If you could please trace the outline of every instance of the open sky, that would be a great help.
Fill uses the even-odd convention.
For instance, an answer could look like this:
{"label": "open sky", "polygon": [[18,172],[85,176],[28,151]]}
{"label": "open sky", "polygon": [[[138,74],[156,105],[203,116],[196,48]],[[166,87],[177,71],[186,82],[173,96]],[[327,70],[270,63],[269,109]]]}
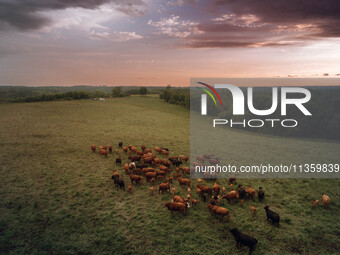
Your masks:
{"label": "open sky", "polygon": [[340,1],[334,0],[173,0],[165,1],[153,0],[0,0],[0,85],[137,85],[163,86],[169,84],[176,86],[188,86],[190,77],[270,77],[290,77],[305,78],[322,77],[325,82],[329,78],[340,78]]}

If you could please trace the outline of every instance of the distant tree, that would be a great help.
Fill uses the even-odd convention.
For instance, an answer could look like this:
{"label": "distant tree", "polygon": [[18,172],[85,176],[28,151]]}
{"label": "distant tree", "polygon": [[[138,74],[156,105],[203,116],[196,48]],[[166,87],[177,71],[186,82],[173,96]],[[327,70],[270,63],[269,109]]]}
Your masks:
{"label": "distant tree", "polygon": [[121,87],[114,87],[112,90],[112,97],[121,97],[123,96],[122,89]]}
{"label": "distant tree", "polygon": [[139,94],[141,95],[145,95],[149,92],[148,91],[146,87],[141,87],[139,90]]}

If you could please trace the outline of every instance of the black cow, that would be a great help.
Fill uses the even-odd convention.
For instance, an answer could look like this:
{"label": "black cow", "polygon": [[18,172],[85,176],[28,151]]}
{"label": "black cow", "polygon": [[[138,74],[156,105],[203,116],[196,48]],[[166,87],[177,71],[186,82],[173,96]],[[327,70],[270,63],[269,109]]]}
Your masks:
{"label": "black cow", "polygon": [[269,209],[269,206],[265,206],[264,208],[266,212],[268,222],[270,220],[271,220],[273,225],[277,225],[278,228],[279,226],[280,218],[279,214],[276,213]]}
{"label": "black cow", "polygon": [[250,248],[249,255],[251,255],[258,241],[253,237],[249,236],[245,234],[243,234],[236,228],[234,228],[229,231],[233,234],[233,235],[236,241],[237,247],[238,249],[239,245],[239,244],[247,246]]}

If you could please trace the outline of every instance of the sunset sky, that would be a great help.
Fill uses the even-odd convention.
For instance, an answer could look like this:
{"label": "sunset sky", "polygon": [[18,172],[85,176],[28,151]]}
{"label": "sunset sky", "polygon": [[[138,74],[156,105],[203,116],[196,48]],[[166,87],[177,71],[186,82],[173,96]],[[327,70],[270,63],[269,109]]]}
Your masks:
{"label": "sunset sky", "polygon": [[0,0],[0,85],[136,85],[163,86],[169,84],[176,86],[188,86],[191,77],[292,77],[305,78],[322,77],[325,81],[329,78],[340,78],[340,0],[238,0],[171,0],[167,1],[147,0]]}

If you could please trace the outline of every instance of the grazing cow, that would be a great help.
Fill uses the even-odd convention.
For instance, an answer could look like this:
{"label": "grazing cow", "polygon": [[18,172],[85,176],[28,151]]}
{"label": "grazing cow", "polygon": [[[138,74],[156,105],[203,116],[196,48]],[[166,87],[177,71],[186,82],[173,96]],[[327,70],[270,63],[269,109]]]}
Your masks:
{"label": "grazing cow", "polygon": [[119,180],[114,180],[117,187],[119,184],[119,187],[124,189],[125,191],[125,185],[123,180],[121,180],[117,179]]}
{"label": "grazing cow", "polygon": [[242,185],[238,185],[238,189],[237,194],[238,192],[238,196],[240,199],[244,199],[244,198],[247,192],[246,191]]}
{"label": "grazing cow", "polygon": [[169,156],[169,151],[163,150],[161,151],[164,156]]}
{"label": "grazing cow", "polygon": [[137,168],[136,167],[136,163],[135,162],[131,162],[128,166],[130,170]]}
{"label": "grazing cow", "polygon": [[252,216],[255,216],[256,214],[256,208],[252,205],[254,204],[251,204],[251,208]]}
{"label": "grazing cow", "polygon": [[143,177],[142,176],[130,174],[129,176],[130,176],[131,183],[134,184],[134,182],[137,186],[137,184],[141,184],[143,180]]}
{"label": "grazing cow", "polygon": [[155,183],[155,178],[151,178],[150,182],[153,186]]}
{"label": "grazing cow", "polygon": [[190,187],[191,180],[190,179],[186,179],[181,177],[177,177],[179,178],[177,179],[180,185],[185,185],[189,187]]}
{"label": "grazing cow", "polygon": [[146,173],[145,174],[145,175],[147,179],[148,183],[152,178],[154,178],[156,179],[157,177],[157,173],[155,172],[148,172]]}
{"label": "grazing cow", "polygon": [[139,169],[147,168],[149,166],[145,164],[136,164],[136,168]]}
{"label": "grazing cow", "polygon": [[172,162],[173,166],[178,167],[182,164],[183,164],[183,162],[179,160],[176,160]]}
{"label": "grazing cow", "polygon": [[180,155],[179,157],[181,161],[187,162],[189,159],[190,158],[183,155]]}
{"label": "grazing cow", "polygon": [[230,203],[235,201],[237,197],[237,195],[236,191],[232,191],[230,192],[226,195],[223,195],[222,199],[228,199],[226,200]]}
{"label": "grazing cow", "polygon": [[233,235],[235,239],[236,243],[236,247],[239,248],[239,244],[242,245],[247,246],[250,248],[249,255],[251,255],[258,241],[253,237],[249,236],[245,234],[243,234],[236,228],[234,228],[229,231],[233,234]]}
{"label": "grazing cow", "polygon": [[219,195],[220,189],[220,187],[215,181],[213,185],[213,190],[215,194],[215,195]]}
{"label": "grazing cow", "polygon": [[174,187],[172,187],[171,191],[172,195],[175,195],[176,192],[176,188]]}
{"label": "grazing cow", "polygon": [[170,167],[170,163],[167,159],[163,159],[162,162],[163,165],[167,167]]}
{"label": "grazing cow", "polygon": [[155,169],[150,167],[145,167],[147,168],[142,168],[142,171],[141,169],[142,174],[145,174],[149,172],[155,172]]}
{"label": "grazing cow", "polygon": [[149,195],[153,195],[154,189],[153,185],[152,187],[149,188]]}
{"label": "grazing cow", "polygon": [[137,156],[130,156],[127,158],[131,160],[131,162],[139,162],[141,160],[141,156],[139,155],[135,155]]}
{"label": "grazing cow", "polygon": [[173,182],[173,178],[169,176],[169,177],[166,178],[167,181],[170,181],[168,182],[172,184]]}
{"label": "grazing cow", "polygon": [[100,155],[104,155],[106,158],[108,154],[107,150],[101,149],[100,150]]}
{"label": "grazing cow", "polygon": [[129,164],[124,164],[123,170],[124,168],[125,172],[125,173],[129,173],[130,171]]}
{"label": "grazing cow", "polygon": [[166,173],[165,171],[156,170],[155,172],[156,172],[158,176],[160,175],[165,177]]}
{"label": "grazing cow", "polygon": [[202,193],[206,193],[210,195],[212,195],[212,188],[207,186],[204,186],[200,184],[199,185],[198,183],[197,188],[201,189]]}
{"label": "grazing cow", "polygon": [[191,190],[189,186],[187,190],[188,194],[191,194]]}
{"label": "grazing cow", "polygon": [[173,200],[173,202],[177,202],[186,203],[189,201],[185,199],[184,199],[181,197],[177,195],[174,195]]}
{"label": "grazing cow", "polygon": [[124,152],[127,152],[128,150],[128,148],[124,146],[123,149]]}
{"label": "grazing cow", "polygon": [[122,161],[120,157],[118,157],[118,159],[117,157],[115,161],[116,165],[122,166],[121,165],[121,163]]}
{"label": "grazing cow", "polygon": [[200,178],[198,178],[198,183],[201,184],[202,184],[203,180]]}
{"label": "grazing cow", "polygon": [[322,204],[327,208],[329,208],[330,202],[330,197],[324,194],[323,193],[321,200]]}
{"label": "grazing cow", "polygon": [[171,193],[170,192],[170,186],[169,182],[165,182],[167,183],[161,183],[159,186],[159,194],[161,190],[163,195],[164,191],[167,192]]}
{"label": "grazing cow", "polygon": [[265,192],[264,192],[262,187],[259,187],[258,196],[259,201],[261,202],[264,198]]}
{"label": "grazing cow", "polygon": [[318,200],[314,200],[316,201],[311,201],[312,204],[315,209],[319,204],[320,201]]}
{"label": "grazing cow", "polygon": [[167,148],[163,148],[161,147],[162,150],[169,151],[169,149]]}
{"label": "grazing cow", "polygon": [[130,184],[128,186],[128,192],[131,193],[132,193],[132,188]]}
{"label": "grazing cow", "polygon": [[133,145],[130,149],[132,152],[137,153],[137,148],[134,146]]}
{"label": "grazing cow", "polygon": [[216,215],[220,215],[222,216],[221,220],[223,221],[223,218],[226,216],[229,223],[230,219],[229,210],[225,208],[214,205],[208,204],[207,208],[209,209],[212,214]]}
{"label": "grazing cow", "polygon": [[122,148],[123,144],[123,142],[119,142],[118,144],[119,148]]}
{"label": "grazing cow", "polygon": [[145,151],[147,153],[151,153],[153,151],[150,149],[146,148]]}
{"label": "grazing cow", "polygon": [[116,152],[116,155],[119,155],[119,150],[117,148],[115,152]]}
{"label": "grazing cow", "polygon": [[186,204],[178,202],[165,202],[164,205],[164,207],[167,207],[171,212],[171,214],[172,216],[174,211],[179,211],[181,216],[184,214],[185,216],[187,206]]}
{"label": "grazing cow", "polygon": [[185,174],[190,174],[190,168],[188,167],[179,167],[179,170],[182,170],[182,173]]}
{"label": "grazing cow", "polygon": [[177,174],[173,174],[173,179],[178,179],[179,176],[180,178],[181,174],[182,173],[175,173]]}
{"label": "grazing cow", "polygon": [[177,159],[178,161],[178,157],[174,156],[172,157],[171,157],[168,159],[172,162],[176,161]]}
{"label": "grazing cow", "polygon": [[251,185],[248,185],[248,187],[247,192],[249,196],[250,196],[253,201],[255,201],[255,198],[256,192],[252,187],[251,189]]}
{"label": "grazing cow", "polygon": [[275,212],[269,209],[269,206],[265,206],[264,208],[266,212],[268,222],[270,219],[273,225],[277,225],[278,228],[279,226],[280,218],[279,214],[278,214]]}
{"label": "grazing cow", "polygon": [[168,171],[168,167],[167,167],[163,165],[160,164],[158,165],[160,170],[164,171]]}
{"label": "grazing cow", "polygon": [[112,153],[112,145],[109,145],[108,148],[109,152]]}
{"label": "grazing cow", "polygon": [[192,205],[193,205],[197,206],[198,202],[198,200],[196,200],[192,198],[191,197],[191,201]]}
{"label": "grazing cow", "polygon": [[162,149],[158,147],[153,148],[156,149],[154,150],[160,153],[162,153]]}
{"label": "grazing cow", "polygon": [[142,152],[143,151],[146,149],[145,145],[141,145]]}
{"label": "grazing cow", "polygon": [[92,153],[93,152],[97,151],[96,150],[96,147],[93,143],[91,146]]}
{"label": "grazing cow", "polygon": [[107,147],[105,146],[99,146],[99,150],[107,150]]}

